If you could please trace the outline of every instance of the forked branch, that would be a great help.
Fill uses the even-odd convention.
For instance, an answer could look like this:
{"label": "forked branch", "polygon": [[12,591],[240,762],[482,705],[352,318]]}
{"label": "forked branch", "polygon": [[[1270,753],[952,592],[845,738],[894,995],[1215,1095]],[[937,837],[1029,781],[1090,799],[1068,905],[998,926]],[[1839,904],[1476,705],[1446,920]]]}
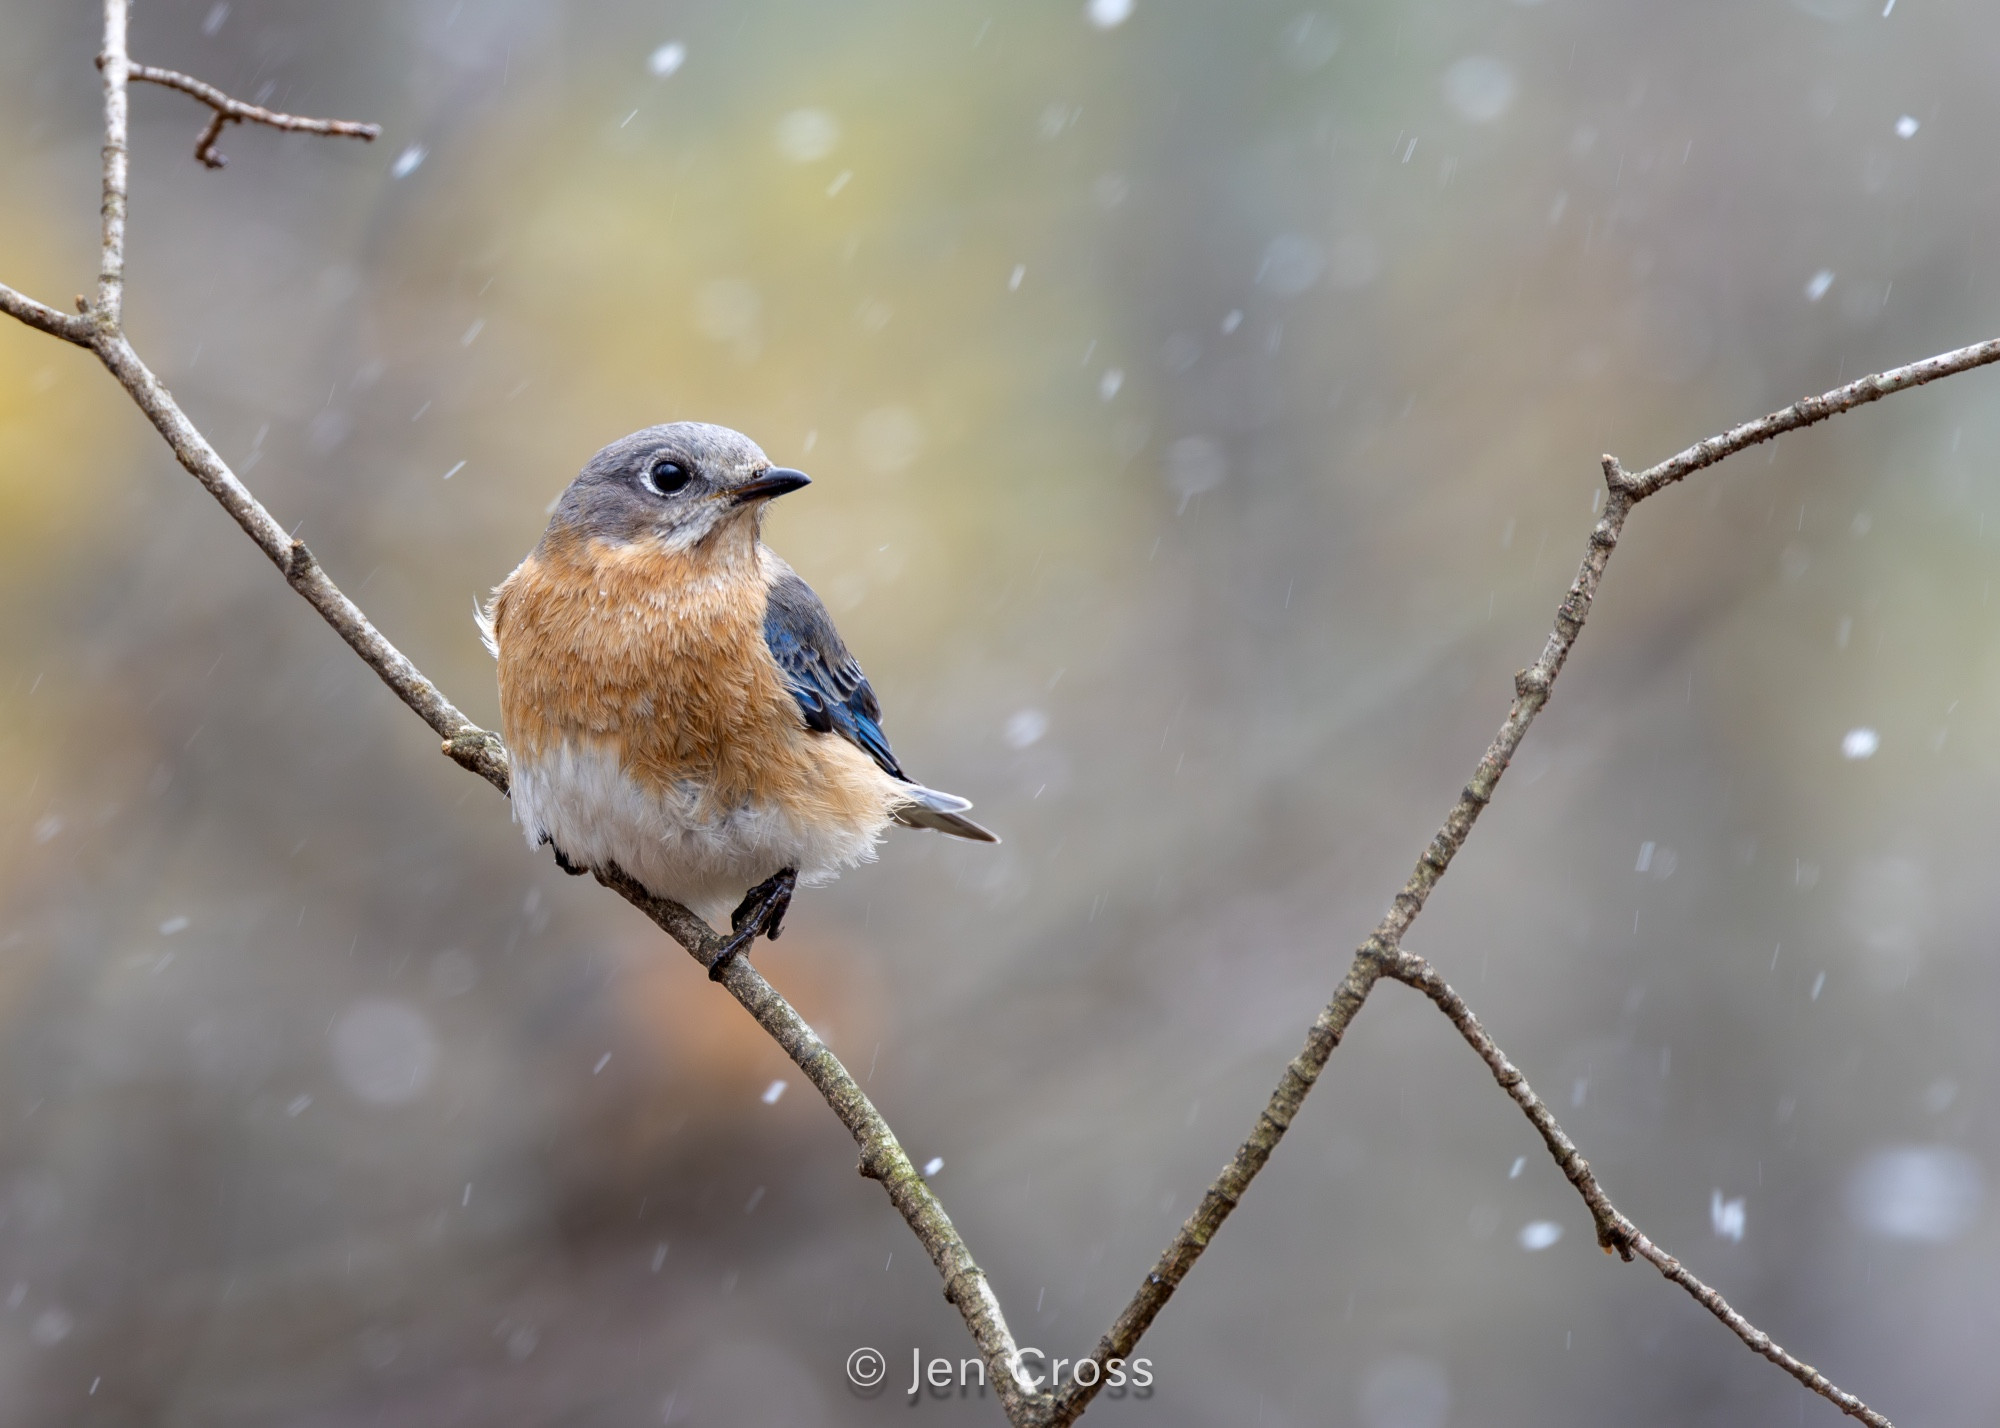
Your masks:
{"label": "forked branch", "polygon": [[[1011,1422],[1022,1424],[1042,1421],[1051,1401],[1022,1370],[1016,1345],[994,1293],[954,1226],[884,1119],[846,1069],[798,1013],[741,954],[726,961],[719,980],[806,1076],[857,1142],[860,1152],[858,1169],[864,1177],[878,1181],[927,1252],[942,1279],[946,1298],[958,1309],[985,1360],[988,1375]],[[713,967],[725,941],[682,904],[655,896],[616,867],[594,872],[599,882],[616,891],[652,919],[704,967]]]}
{"label": "forked branch", "polygon": [[1424,992],[1453,1024],[1538,1131],[1562,1171],[1581,1195],[1595,1222],[1599,1244],[1630,1262],[1635,1255],[1654,1265],[1665,1277],[1682,1287],[1750,1348],[1850,1415],[1875,1428],[1894,1428],[1890,1420],[1854,1395],[1838,1387],[1817,1370],[1793,1356],[1735,1310],[1727,1301],[1648,1237],[1610,1201],[1587,1162],[1518,1069],[1511,1064],[1462,999],[1422,957],[1404,950],[1383,968],[1384,974]]}
{"label": "forked branch", "polygon": [[177,71],[134,63],[128,64],[128,78],[179,90],[210,107],[214,115],[198,136],[194,157],[210,170],[226,167],[227,159],[215,147],[226,125],[239,122],[255,123],[281,130],[359,139],[369,143],[381,135],[381,127],[373,123],[303,117],[275,111],[235,99],[214,86]]}
{"label": "forked branch", "polygon": [[1460,999],[1422,959],[1401,949],[1403,937],[1492,796],[1580,635],[1610,557],[1632,510],[1641,501],[1736,452],[1905,390],[2000,361],[2000,339],[1993,339],[1865,377],[1710,438],[1636,474],[1626,472],[1613,455],[1601,458],[1607,494],[1577,575],[1556,613],[1553,629],[1536,664],[1516,674],[1514,702],[1468,784],[1373,934],[1359,947],[1335,995],[1314,1023],[1248,1135],[1093,1351],[1099,1370],[1093,1385],[1073,1381],[1058,1394],[1052,1424],[1071,1424],[1096,1394],[1106,1362],[1127,1356],[1270,1157],[1375,982],[1385,975],[1423,990],[1458,1027],[1542,1135],[1558,1165],[1584,1198],[1605,1249],[1645,1258],[1722,1320],[1745,1344],[1851,1415],[1877,1428],[1892,1428],[1890,1420],[1779,1347],[1616,1210],[1574,1144]]}
{"label": "forked branch", "polygon": [[[1636,497],[1615,461],[1606,457],[1608,495],[1602,515],[1593,528],[1582,565],[1556,615],[1554,627],[1536,664],[1516,675],[1514,699],[1507,716],[1458,799],[1375,930],[1356,951],[1340,987],[1307,1034],[1306,1045],[1287,1067],[1256,1125],[1095,1349],[1101,1383],[1105,1363],[1127,1355],[1274,1151],[1352,1019],[1380,977],[1395,963],[1401,941],[1471,830],[1541,708],[1582,629],[1605,568]],[[1074,1381],[1060,1393],[1053,1423],[1068,1424],[1084,1410],[1097,1388]]]}

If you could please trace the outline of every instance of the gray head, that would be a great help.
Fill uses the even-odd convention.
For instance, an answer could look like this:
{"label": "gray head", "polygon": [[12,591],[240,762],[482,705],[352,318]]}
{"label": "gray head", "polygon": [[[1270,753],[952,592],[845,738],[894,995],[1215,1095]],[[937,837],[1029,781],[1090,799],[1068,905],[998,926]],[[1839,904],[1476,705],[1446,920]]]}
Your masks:
{"label": "gray head", "polygon": [[566,526],[580,535],[624,543],[655,536],[677,551],[691,548],[740,517],[753,532],[768,500],[809,483],[803,472],[774,466],[756,444],[732,429],[704,423],[679,422],[647,428],[616,441],[593,456],[559,500],[552,525]]}

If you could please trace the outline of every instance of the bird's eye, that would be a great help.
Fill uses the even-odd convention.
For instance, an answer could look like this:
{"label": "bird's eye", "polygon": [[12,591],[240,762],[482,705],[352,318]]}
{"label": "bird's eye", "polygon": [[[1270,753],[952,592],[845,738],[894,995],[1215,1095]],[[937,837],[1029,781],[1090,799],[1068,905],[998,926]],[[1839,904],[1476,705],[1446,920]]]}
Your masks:
{"label": "bird's eye", "polygon": [[679,491],[689,484],[692,477],[688,468],[680,462],[669,459],[663,459],[655,462],[649,467],[643,479],[645,486],[656,495],[667,496]]}

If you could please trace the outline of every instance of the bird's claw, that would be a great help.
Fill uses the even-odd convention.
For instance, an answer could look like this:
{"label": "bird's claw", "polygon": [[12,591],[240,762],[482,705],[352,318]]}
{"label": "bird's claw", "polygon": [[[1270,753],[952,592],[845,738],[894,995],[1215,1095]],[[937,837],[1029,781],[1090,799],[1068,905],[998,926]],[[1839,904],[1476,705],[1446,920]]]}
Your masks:
{"label": "bird's claw", "polygon": [[774,941],[779,935],[797,884],[797,871],[787,868],[752,888],[731,915],[732,933],[739,932],[754,922]]}
{"label": "bird's claw", "polygon": [[712,981],[720,981],[733,961],[750,947],[761,933],[776,941],[797,884],[796,869],[784,869],[750,890],[731,915],[732,933],[709,964],[709,976]]}

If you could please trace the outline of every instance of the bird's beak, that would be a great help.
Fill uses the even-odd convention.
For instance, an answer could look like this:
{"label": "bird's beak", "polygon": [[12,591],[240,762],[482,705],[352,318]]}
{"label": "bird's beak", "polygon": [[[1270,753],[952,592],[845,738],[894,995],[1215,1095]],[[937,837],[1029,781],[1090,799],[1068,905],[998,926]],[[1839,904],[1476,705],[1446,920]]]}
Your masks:
{"label": "bird's beak", "polygon": [[810,478],[803,472],[791,468],[773,467],[761,472],[753,479],[726,493],[732,504],[741,505],[773,498],[801,488],[810,484]]}

